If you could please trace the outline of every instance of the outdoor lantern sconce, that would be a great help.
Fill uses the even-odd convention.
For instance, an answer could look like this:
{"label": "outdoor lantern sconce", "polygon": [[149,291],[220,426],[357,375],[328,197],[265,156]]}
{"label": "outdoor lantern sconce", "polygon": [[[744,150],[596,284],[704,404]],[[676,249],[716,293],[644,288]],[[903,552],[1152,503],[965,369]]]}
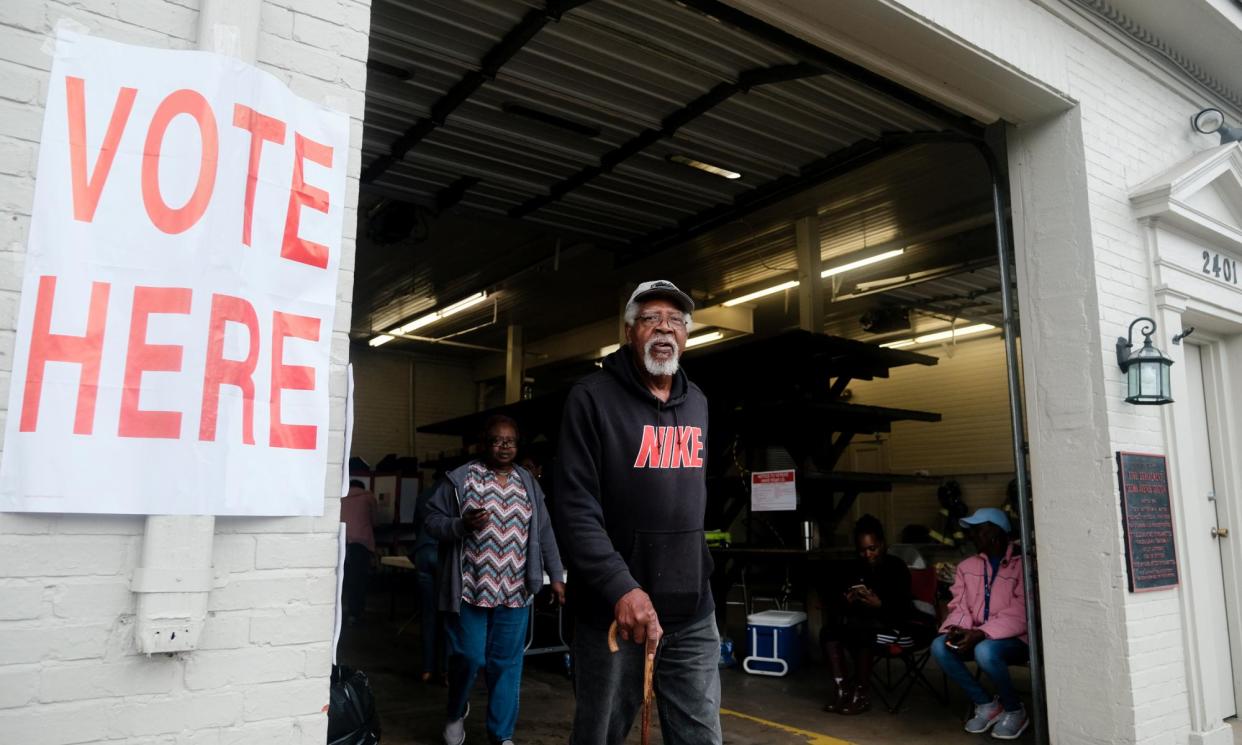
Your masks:
{"label": "outdoor lantern sconce", "polygon": [[[1127,378],[1127,391],[1126,402],[1141,405],[1160,405],[1172,402],[1169,369],[1174,362],[1152,345],[1151,336],[1156,328],[1155,320],[1145,317],[1139,317],[1130,324],[1127,337],[1119,337],[1116,344],[1118,363]],[[1141,322],[1146,322],[1139,332],[1144,336],[1143,348],[1132,353],[1134,327]]]}
{"label": "outdoor lantern sconce", "polygon": [[1204,134],[1218,133],[1221,145],[1242,140],[1242,127],[1230,127],[1225,125],[1225,116],[1221,110],[1214,108],[1205,108],[1192,117],[1192,127],[1198,132]]}

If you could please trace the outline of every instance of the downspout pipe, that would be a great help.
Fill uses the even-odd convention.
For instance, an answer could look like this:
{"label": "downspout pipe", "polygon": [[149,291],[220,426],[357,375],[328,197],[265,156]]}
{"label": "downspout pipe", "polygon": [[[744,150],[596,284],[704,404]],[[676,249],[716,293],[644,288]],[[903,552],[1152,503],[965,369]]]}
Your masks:
{"label": "downspout pipe", "polygon": [[[216,517],[151,515],[146,518],[140,563],[132,578],[131,589],[136,595],[135,643],[139,652],[147,654],[187,652],[195,649],[205,623],[209,594],[213,584],[212,560]],[[199,11],[198,49],[234,57],[251,64],[256,62],[259,36],[261,3],[253,0],[202,0]]]}
{"label": "downspout pipe", "polygon": [[1005,218],[1008,201],[1008,192],[995,153],[984,139],[951,132],[886,134],[885,140],[909,145],[928,144],[963,144],[972,146],[985,162],[990,178],[1002,300],[1003,336],[1005,347],[1008,396],[1010,405],[1012,442],[1018,492],[1018,507],[1021,539],[1025,554],[1022,562],[1030,652],[1029,663],[1032,682],[1032,719],[1035,741],[1039,745],[1049,742],[1046,730],[1046,707],[1041,646],[1041,630],[1035,587],[1035,573],[1033,565],[1032,516],[1027,496],[1030,492],[1022,394],[1017,343],[1019,328],[1015,317],[1011,261],[1014,257]]}

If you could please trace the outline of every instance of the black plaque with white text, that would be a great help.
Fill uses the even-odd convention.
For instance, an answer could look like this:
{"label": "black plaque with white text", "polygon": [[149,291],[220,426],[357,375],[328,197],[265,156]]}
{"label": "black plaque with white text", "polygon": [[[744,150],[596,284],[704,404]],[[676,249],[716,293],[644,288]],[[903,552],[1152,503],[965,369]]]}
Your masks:
{"label": "black plaque with white text", "polygon": [[1117,455],[1130,592],[1139,592],[1176,587],[1179,583],[1178,567],[1175,550],[1174,533],[1165,456],[1159,455],[1118,452]]}

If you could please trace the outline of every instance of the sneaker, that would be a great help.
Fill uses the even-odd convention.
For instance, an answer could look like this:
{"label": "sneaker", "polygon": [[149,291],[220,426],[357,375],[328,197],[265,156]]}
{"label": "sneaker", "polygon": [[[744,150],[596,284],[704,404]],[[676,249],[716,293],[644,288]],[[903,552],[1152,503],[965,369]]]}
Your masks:
{"label": "sneaker", "polygon": [[443,731],[443,737],[444,745],[463,745],[465,739],[464,722],[470,711],[469,703],[467,703],[466,711],[460,719],[449,721],[445,724]]}
{"label": "sneaker", "polygon": [[1024,708],[1013,711],[1004,711],[998,719],[992,732],[992,737],[997,739],[1008,740],[1016,739],[1025,731],[1030,723]]}
{"label": "sneaker", "polygon": [[986,732],[994,725],[1004,712],[997,696],[990,703],[975,705],[973,717],[967,721],[964,728],[967,733],[976,734],[981,734]]}

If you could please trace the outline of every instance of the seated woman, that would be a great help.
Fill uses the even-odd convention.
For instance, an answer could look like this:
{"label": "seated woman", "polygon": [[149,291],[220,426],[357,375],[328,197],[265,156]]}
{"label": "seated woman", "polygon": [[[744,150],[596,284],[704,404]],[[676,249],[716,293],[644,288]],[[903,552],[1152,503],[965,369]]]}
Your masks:
{"label": "seated woman", "polygon": [[[862,713],[870,709],[870,683],[875,647],[893,644],[913,647],[915,630],[910,573],[904,562],[888,554],[882,523],[869,513],[858,520],[853,532],[858,557],[844,576],[847,582],[832,594],[836,600],[833,612],[821,632],[821,641],[832,681],[825,711],[850,715]],[[848,675],[847,656],[852,664],[853,676]]]}
{"label": "seated woman", "polygon": [[[959,522],[968,531],[979,553],[962,561],[957,567],[948,613],[940,629],[942,633],[932,644],[931,651],[941,669],[965,691],[975,705],[974,716],[965,724],[965,732],[980,734],[993,727],[992,736],[998,739],[1017,739],[1028,726],[1027,715],[1010,679],[1008,665],[1024,662],[1029,654],[1024,582],[1019,545],[1009,541],[1010,524],[1005,512],[995,508],[983,508]],[[997,688],[999,695],[990,697],[964,663],[973,659]]]}
{"label": "seated woman", "polygon": [[491,742],[511,745],[517,718],[525,637],[531,598],[542,589],[544,571],[552,578],[550,586],[558,602],[563,603],[565,589],[561,562],[540,486],[529,471],[514,464],[518,439],[516,423],[508,417],[494,416],[486,424],[481,443],[483,456],[447,474],[426,503],[425,529],[440,543],[438,608],[444,613],[449,653],[449,693],[443,738],[446,745],[461,745],[465,740],[465,719],[469,710],[468,700],[478,672],[485,671],[488,692],[487,733]]}

